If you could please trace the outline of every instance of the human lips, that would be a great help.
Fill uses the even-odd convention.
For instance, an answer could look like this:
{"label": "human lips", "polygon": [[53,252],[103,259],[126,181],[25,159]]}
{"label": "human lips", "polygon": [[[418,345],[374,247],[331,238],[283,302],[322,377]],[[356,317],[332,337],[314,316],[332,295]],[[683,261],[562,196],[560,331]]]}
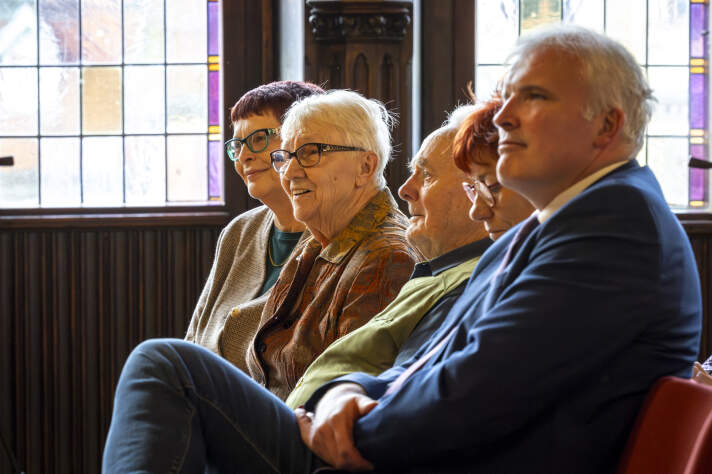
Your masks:
{"label": "human lips", "polygon": [[264,168],[262,169],[255,169],[245,170],[244,173],[246,178],[249,178],[250,176],[254,176],[258,174],[268,170],[270,168]]}
{"label": "human lips", "polygon": [[520,148],[526,148],[526,144],[522,141],[513,139],[505,139],[499,141],[498,147],[498,151],[500,154],[506,151],[512,150]]}
{"label": "human lips", "polygon": [[302,188],[292,188],[291,187],[290,192],[293,198],[297,198],[311,192],[311,190],[310,189]]}

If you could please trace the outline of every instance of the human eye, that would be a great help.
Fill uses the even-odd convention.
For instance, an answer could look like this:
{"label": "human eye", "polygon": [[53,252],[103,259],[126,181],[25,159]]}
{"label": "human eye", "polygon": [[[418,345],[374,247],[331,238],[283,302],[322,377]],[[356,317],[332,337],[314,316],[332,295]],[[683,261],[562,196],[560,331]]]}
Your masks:
{"label": "human eye", "polygon": [[251,135],[250,140],[251,138],[251,145],[255,148],[263,147],[265,145],[267,137],[266,132],[267,131],[261,130],[258,131]]}

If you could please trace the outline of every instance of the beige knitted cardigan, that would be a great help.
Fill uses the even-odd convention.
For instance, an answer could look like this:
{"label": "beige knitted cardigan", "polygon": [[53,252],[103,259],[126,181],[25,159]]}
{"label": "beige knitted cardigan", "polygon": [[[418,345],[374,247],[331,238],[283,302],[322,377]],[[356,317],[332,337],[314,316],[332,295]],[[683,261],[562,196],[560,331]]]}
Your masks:
{"label": "beige knitted cardigan", "polygon": [[[270,292],[258,296],[266,275],[266,250],[275,215],[264,205],[240,214],[224,228],[218,239],[216,253],[212,268],[191,319],[186,335],[185,340],[199,344],[224,357],[240,369],[247,372],[245,357],[257,329],[262,311]],[[225,326],[228,321],[229,330],[225,330]]]}

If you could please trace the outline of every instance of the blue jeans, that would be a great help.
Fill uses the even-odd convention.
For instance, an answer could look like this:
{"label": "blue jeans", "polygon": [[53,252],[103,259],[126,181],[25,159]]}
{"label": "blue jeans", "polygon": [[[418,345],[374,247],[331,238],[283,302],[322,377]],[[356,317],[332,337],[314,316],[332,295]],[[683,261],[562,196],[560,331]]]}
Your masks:
{"label": "blue jeans", "polygon": [[174,473],[233,472],[256,473],[306,473],[311,471],[314,456],[301,440],[295,415],[283,402],[224,359],[197,345],[180,340],[154,339],[142,343],[133,350],[124,367],[116,391],[113,416],[104,451],[103,473],[147,472]]}

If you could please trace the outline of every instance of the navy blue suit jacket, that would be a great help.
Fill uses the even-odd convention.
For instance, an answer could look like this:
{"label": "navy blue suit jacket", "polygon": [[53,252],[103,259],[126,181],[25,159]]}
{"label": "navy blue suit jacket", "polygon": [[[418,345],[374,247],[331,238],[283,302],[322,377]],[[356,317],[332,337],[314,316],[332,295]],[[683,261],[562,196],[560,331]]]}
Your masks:
{"label": "navy blue suit jacket", "polygon": [[[381,471],[464,472],[504,473],[529,472],[565,473],[606,472],[613,471],[645,394],[656,379],[666,375],[688,376],[698,350],[701,319],[701,299],[697,269],[687,237],[666,203],[652,171],[631,161],[597,181],[536,228],[503,272],[495,272],[518,226],[500,238],[483,256],[466,289],[439,332],[409,362],[375,377],[357,372],[337,380],[361,383],[371,397],[379,400],[378,407],[357,421],[353,432],[358,450]],[[383,395],[389,384],[411,363],[431,348],[456,325],[454,337],[395,393]],[[329,384],[316,391],[308,406],[313,406]]]}

